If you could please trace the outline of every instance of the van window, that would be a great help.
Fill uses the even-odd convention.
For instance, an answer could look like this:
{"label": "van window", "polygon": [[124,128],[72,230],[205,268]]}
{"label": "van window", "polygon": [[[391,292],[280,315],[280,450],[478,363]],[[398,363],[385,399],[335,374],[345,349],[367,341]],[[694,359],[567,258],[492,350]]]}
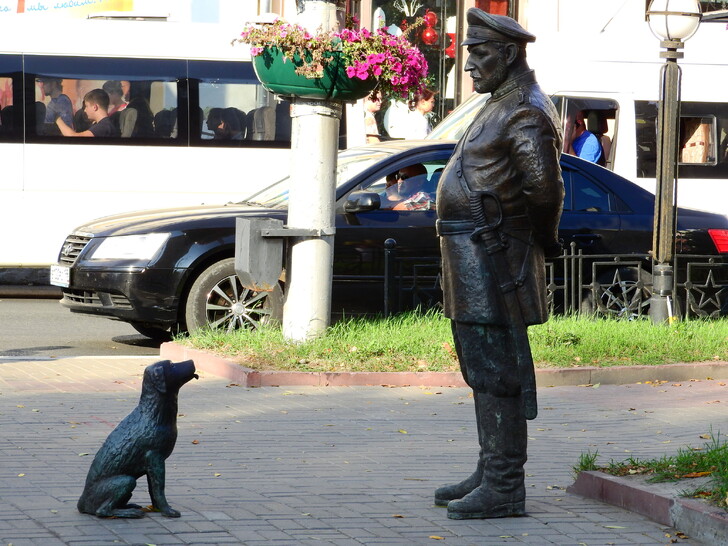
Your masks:
{"label": "van window", "polygon": [[[682,102],[678,146],[679,178],[700,178],[711,179],[728,177],[728,104],[716,103]],[[637,148],[637,172],[640,177],[651,178],[656,176],[657,148],[657,113],[658,103],[654,101],[635,101]]]}
{"label": "van window", "polygon": [[590,98],[554,95],[551,98],[560,114],[563,130],[563,153],[570,153],[572,149],[573,134],[577,115],[582,114],[586,126],[586,130],[595,135],[599,142],[601,153],[597,163],[611,170],[613,166],[613,161],[616,138],[618,114],[618,105],[616,101],[610,99]]}

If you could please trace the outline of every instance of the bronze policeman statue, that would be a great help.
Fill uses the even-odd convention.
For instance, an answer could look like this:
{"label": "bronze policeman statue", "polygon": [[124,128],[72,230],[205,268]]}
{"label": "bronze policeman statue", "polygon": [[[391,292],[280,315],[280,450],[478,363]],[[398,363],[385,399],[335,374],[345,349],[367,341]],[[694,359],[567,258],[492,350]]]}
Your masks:
{"label": "bronze policeman statue", "polygon": [[559,117],[549,97],[540,89],[526,61],[526,45],[536,38],[512,19],[472,8],[467,11],[468,28],[465,41],[469,55],[465,67],[472,77],[475,92],[492,94],[457,145],[443,173],[437,195],[438,230],[443,261],[444,312],[450,321],[461,370],[466,383],[473,389],[480,451],[476,471],[462,482],[436,489],[435,504],[448,507],[448,517],[454,519],[510,517],[525,515],[524,465],[527,458],[527,420],[537,416],[534,368],[526,328],[548,320],[544,256],[559,255],[561,248],[557,233],[564,193],[559,162],[562,139]]}

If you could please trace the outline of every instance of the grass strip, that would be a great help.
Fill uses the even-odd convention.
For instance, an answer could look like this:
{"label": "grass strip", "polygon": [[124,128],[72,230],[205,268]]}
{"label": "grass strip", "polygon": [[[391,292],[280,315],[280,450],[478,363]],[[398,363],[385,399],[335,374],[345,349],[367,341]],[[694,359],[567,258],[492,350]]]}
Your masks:
{"label": "grass strip", "polygon": [[620,462],[611,461],[605,466],[596,465],[598,452],[582,453],[578,462],[573,468],[575,473],[583,471],[599,471],[616,476],[628,476],[637,475],[648,476],[647,483],[678,482],[689,485],[691,479],[709,477],[707,482],[697,487],[687,488],[680,492],[680,496],[706,499],[713,504],[728,510],[728,443],[720,438],[720,433],[711,432],[700,437],[710,439],[703,447],[695,448],[689,446],[679,449],[676,455],[652,459],[629,458]]}
{"label": "grass strip", "polygon": [[[411,312],[388,318],[352,318],[334,323],[321,338],[301,343],[295,343],[285,340],[279,328],[268,327],[255,330],[240,330],[229,333],[217,330],[201,330],[187,337],[177,337],[176,341],[195,348],[209,351],[255,369],[299,371],[459,371],[449,320],[436,310],[424,313]],[[536,366],[540,368],[561,368],[591,366],[601,367],[633,365],[654,365],[681,362],[728,361],[728,319],[681,321],[668,326],[654,326],[647,320],[628,321],[571,317],[552,317],[547,323],[529,328],[529,337]]]}

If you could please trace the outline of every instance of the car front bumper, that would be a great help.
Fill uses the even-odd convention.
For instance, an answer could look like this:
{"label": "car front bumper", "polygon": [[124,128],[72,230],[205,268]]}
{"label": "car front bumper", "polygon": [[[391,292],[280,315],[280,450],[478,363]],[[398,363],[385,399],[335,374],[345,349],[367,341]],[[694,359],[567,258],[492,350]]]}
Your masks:
{"label": "car front bumper", "polygon": [[70,287],[61,289],[64,295],[60,303],[72,312],[108,317],[128,322],[134,322],[166,328],[175,325],[179,319],[178,311],[180,300],[178,287],[183,277],[185,269],[142,269],[118,271],[110,270],[74,268],[71,273]]}

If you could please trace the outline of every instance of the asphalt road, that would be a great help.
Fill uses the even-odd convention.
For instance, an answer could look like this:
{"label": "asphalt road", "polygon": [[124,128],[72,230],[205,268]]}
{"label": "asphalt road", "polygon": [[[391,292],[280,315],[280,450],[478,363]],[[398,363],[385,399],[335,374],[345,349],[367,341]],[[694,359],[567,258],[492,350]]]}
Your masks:
{"label": "asphalt road", "polygon": [[62,307],[56,299],[0,299],[0,359],[5,358],[41,360],[47,358],[53,358],[77,356],[146,356],[159,354],[159,343],[140,335],[129,324],[99,317],[74,314]]}

